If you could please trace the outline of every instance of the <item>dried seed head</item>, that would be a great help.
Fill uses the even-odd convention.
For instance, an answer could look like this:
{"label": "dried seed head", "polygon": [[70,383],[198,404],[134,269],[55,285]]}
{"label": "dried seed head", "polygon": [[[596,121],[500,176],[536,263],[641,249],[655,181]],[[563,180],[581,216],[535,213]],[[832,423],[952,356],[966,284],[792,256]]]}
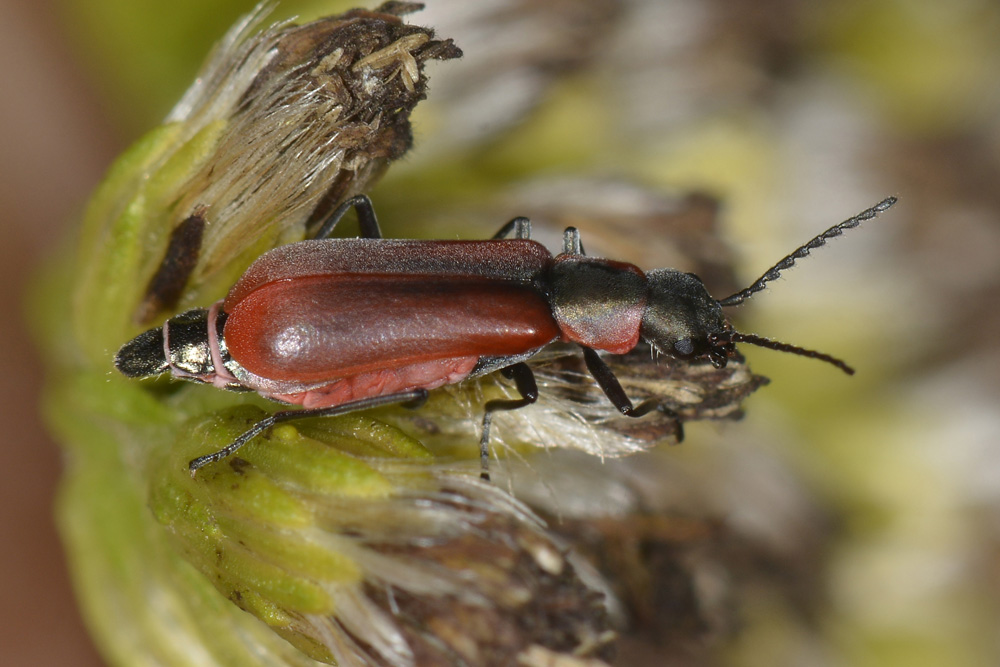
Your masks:
{"label": "dried seed head", "polygon": [[321,215],[340,200],[370,188],[392,160],[399,158],[411,145],[410,112],[425,95],[428,80],[422,66],[429,60],[457,58],[462,52],[449,40],[436,40],[432,30],[404,23],[400,15],[417,7],[406,3],[389,3],[378,11],[357,10],[298,26],[280,22],[260,31],[264,11],[259,9],[234,26],[216,48],[194,84],[158,128],[136,143],[114,166],[89,205],[79,249],[81,267],[74,307],[75,325],[87,352],[95,361],[137,324],[148,324],[167,312],[217,299],[251,259],[276,243],[300,237],[313,215]]}
{"label": "dried seed head", "polygon": [[252,408],[239,408],[192,424],[190,442],[179,444],[155,470],[150,504],[185,556],[223,595],[270,625],[273,630],[313,658],[338,664],[409,665],[464,663],[482,665],[517,665],[521,655],[539,648],[561,655],[603,656],[612,638],[604,591],[593,587],[597,575],[573,557],[527,508],[499,489],[475,479],[476,469],[461,473],[442,469],[418,443],[396,429],[359,415],[316,422],[301,429],[277,427],[270,437],[251,444],[224,464],[208,467],[193,480],[182,465],[192,449],[227,440],[260,412]]}
{"label": "dried seed head", "polygon": [[[277,25],[248,38],[243,27],[231,34],[195,85],[171,113],[167,122],[182,122],[191,136],[221,121],[225,123],[210,155],[190,176],[183,188],[177,210],[202,207],[210,224],[203,246],[203,258],[192,277],[196,281],[214,272],[247,247],[248,239],[271,238],[288,227],[303,225],[326,198],[335,202],[351,194],[369,189],[390,161],[399,158],[411,145],[410,112],[425,95],[427,80],[421,66],[429,59],[449,59],[461,54],[450,40],[434,40],[432,30],[403,23],[395,13],[357,10],[300,26]],[[389,6],[390,11],[405,11],[405,7]]]}

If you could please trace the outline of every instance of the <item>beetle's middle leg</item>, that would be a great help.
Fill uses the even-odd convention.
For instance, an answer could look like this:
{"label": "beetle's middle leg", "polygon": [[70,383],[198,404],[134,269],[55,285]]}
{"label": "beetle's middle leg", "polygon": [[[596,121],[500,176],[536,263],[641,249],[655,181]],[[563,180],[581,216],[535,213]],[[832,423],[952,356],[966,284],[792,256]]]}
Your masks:
{"label": "beetle's middle leg", "polygon": [[489,435],[492,419],[492,413],[496,411],[506,411],[518,409],[536,402],[538,395],[538,389],[533,373],[527,364],[520,362],[504,368],[500,372],[506,377],[515,381],[516,388],[521,397],[520,399],[497,399],[486,402],[482,426],[482,434],[480,442],[481,471],[480,478],[486,481],[490,481],[489,466]]}

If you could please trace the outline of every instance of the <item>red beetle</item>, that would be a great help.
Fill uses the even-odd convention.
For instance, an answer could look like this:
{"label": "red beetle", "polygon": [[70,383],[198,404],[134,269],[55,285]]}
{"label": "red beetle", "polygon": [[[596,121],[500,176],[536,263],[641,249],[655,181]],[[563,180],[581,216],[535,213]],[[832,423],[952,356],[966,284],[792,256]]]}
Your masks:
{"label": "red beetle", "polygon": [[[539,392],[527,360],[552,341],[574,342],[582,347],[586,365],[610,401],[625,415],[638,417],[652,409],[668,410],[652,399],[635,407],[597,351],[624,355],[643,339],[659,353],[683,360],[706,358],[718,368],[724,367],[737,342],[744,342],[823,360],[853,374],[844,362],[828,355],[732,330],[721,308],[741,303],[811,251],[892,206],[897,199],[891,197],[824,232],[777,263],[749,287],[719,301],[711,297],[698,276],[667,268],[645,272],[627,263],[585,256],[576,229],[565,230],[563,253],[555,256],[530,237],[530,221],[516,217],[489,240],[465,241],[383,240],[369,198],[360,194],[336,209],[314,239],[275,248],[256,260],[221,301],[209,308],[186,311],[123,345],[114,363],[125,376],[139,378],[165,373],[231,390],[251,390],[282,403],[302,405],[304,409],[278,412],[260,421],[226,448],[190,461],[191,471],[228,456],[271,425],[294,419],[336,415],[393,403],[421,404],[430,389],[498,371],[515,380],[520,399],[487,402],[480,446],[485,478],[491,412],[519,408],[535,401]],[[325,239],[351,206],[357,211],[363,238]]]}

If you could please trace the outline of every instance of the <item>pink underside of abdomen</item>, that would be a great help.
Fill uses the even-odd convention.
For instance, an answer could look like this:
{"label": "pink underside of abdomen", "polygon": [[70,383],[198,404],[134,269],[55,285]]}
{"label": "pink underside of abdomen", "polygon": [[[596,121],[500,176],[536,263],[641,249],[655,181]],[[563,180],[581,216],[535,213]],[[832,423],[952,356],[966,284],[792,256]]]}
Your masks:
{"label": "pink underside of abdomen", "polygon": [[430,390],[448,384],[460,382],[468,376],[478,361],[479,357],[463,357],[417,363],[394,369],[361,374],[336,380],[320,388],[293,394],[265,394],[269,398],[286,403],[302,405],[305,409],[330,407],[361,399],[387,395],[419,388]]}

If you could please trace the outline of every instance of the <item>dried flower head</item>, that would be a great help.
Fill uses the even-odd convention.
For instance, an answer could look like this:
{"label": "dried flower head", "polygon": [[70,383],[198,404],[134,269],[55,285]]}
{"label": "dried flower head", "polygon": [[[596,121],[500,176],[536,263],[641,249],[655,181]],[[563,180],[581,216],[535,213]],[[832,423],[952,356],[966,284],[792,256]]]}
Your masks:
{"label": "dried flower head", "polygon": [[373,11],[356,10],[299,26],[282,22],[258,31],[264,13],[258,9],[232,28],[216,49],[195,83],[161,125],[141,140],[113,168],[88,207],[80,249],[79,284],[75,301],[76,326],[87,353],[95,360],[123,333],[168,311],[217,298],[251,259],[280,241],[302,236],[311,216],[319,216],[339,200],[370,188],[391,161],[400,157],[411,146],[410,112],[426,93],[425,61],[458,57],[462,52],[449,40],[434,40],[432,30],[404,23],[400,17],[420,6],[396,1]]}

